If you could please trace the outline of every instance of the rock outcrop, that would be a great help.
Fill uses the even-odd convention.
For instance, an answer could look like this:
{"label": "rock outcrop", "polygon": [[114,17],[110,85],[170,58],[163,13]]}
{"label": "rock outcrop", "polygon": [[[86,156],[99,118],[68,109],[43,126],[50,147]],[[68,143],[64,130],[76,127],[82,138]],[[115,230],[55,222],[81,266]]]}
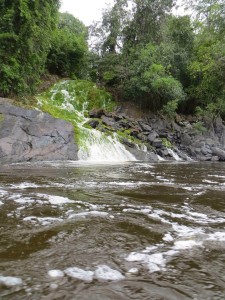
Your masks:
{"label": "rock outcrop", "polygon": [[0,163],[8,163],[32,161],[63,160],[77,160],[77,153],[78,149],[74,139],[74,132],[72,124],[63,120],[54,118],[48,114],[37,110],[26,109],[13,105],[11,100],[3,98],[0,98]]}
{"label": "rock outcrop", "polygon": [[[88,124],[92,127],[102,131],[114,131],[127,135],[120,140],[126,147],[138,160],[153,161],[158,160],[157,155],[167,160],[171,160],[176,159],[177,154],[182,160],[188,160],[191,158],[198,161],[225,161],[225,125],[222,119],[219,117],[212,121],[205,119],[200,121],[193,117],[177,116],[176,121],[170,121],[163,117],[151,115],[142,119],[136,119],[120,112],[109,113],[101,109],[100,112],[96,109],[89,114],[91,119]],[[138,143],[144,144],[148,150],[147,152],[137,148]],[[132,139],[135,139],[136,143],[132,143]]]}

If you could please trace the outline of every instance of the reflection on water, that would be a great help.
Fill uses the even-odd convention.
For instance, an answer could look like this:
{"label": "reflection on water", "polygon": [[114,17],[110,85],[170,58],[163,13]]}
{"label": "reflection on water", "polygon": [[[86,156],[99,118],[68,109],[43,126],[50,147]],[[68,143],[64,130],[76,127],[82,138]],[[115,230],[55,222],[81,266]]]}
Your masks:
{"label": "reflection on water", "polygon": [[104,299],[209,299],[224,299],[225,289],[225,272],[224,268],[225,256],[225,208],[224,204],[225,180],[225,165],[217,163],[164,163],[150,164],[137,162],[107,165],[99,165],[71,162],[38,164],[20,164],[0,167],[0,299],[86,299],[91,300]]}

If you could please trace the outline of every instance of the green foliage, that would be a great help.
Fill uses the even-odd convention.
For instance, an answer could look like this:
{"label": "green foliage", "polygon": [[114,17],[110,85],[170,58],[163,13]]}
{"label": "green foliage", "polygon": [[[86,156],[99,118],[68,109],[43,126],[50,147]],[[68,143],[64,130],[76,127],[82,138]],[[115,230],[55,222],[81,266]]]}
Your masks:
{"label": "green foliage", "polygon": [[202,121],[198,121],[196,122],[192,125],[192,126],[194,130],[198,133],[202,133],[207,131],[207,129],[205,127],[203,122]]}
{"label": "green foliage", "polygon": [[132,100],[142,108],[157,111],[162,109],[170,118],[174,118],[176,111],[186,113],[193,113],[197,105],[214,115],[224,113],[223,109],[225,98],[225,26],[224,17],[225,5],[223,0],[206,0],[188,1],[188,5],[196,12],[192,17],[186,16],[176,17],[170,13],[175,1],[149,0],[129,0],[129,10],[127,0],[115,0],[114,5],[106,11],[103,16],[102,26],[92,27],[92,31],[98,39],[98,43],[92,48],[96,50],[91,75],[97,81],[111,90],[119,99]]}
{"label": "green foliage", "polygon": [[[43,93],[37,97],[38,102],[42,110],[49,113],[53,116],[68,121],[74,125],[75,135],[76,140],[79,145],[84,146],[82,141],[87,140],[83,137],[90,133],[85,130],[84,126],[80,126],[81,123],[85,124],[86,120],[86,112],[94,108],[104,108],[109,111],[115,109],[115,102],[112,101],[112,96],[104,90],[98,88],[93,82],[82,80],[68,80],[66,81],[62,81],[56,84],[48,91]],[[87,124],[85,128],[90,128]]]}
{"label": "green foliage", "polygon": [[87,52],[87,30],[83,23],[70,14],[66,13],[62,13],[59,17],[58,27],[54,32],[52,36],[52,43],[50,51],[48,55],[47,66],[50,73],[59,75],[60,76],[76,77],[76,76],[80,77],[84,76]]}
{"label": "green foliage", "polygon": [[176,116],[176,112],[178,108],[178,100],[172,100],[167,103],[167,104],[163,106],[162,113],[168,117],[169,119],[174,120]]}
{"label": "green foliage", "polygon": [[221,115],[224,116],[225,114],[225,100],[223,99],[217,99],[217,101],[213,103],[212,102],[208,104],[205,108],[202,108],[198,106],[196,109],[196,115],[200,117],[206,117],[212,120],[213,120],[217,117]]}
{"label": "green foliage", "polygon": [[84,80],[69,80],[65,81],[62,81],[56,84],[48,91],[40,95],[41,103],[47,105],[51,111],[51,107],[58,107],[67,111],[69,110],[73,111],[74,109],[78,111],[83,112],[88,111],[94,108],[103,108],[108,111],[112,111],[115,107],[115,103],[112,99],[111,95],[103,89],[100,89],[92,82]]}
{"label": "green foliage", "polygon": [[178,101],[184,100],[185,96],[181,83],[178,80],[171,76],[164,66],[160,63],[160,59],[157,55],[157,47],[151,44],[147,44],[144,48],[142,48],[136,56],[136,60],[132,66],[132,71],[130,79],[126,80],[125,91],[127,98],[132,98],[140,103],[143,107],[148,108],[154,111],[160,110],[166,103],[170,101],[175,99]]}
{"label": "green foliage", "polygon": [[162,138],[162,144],[167,148],[172,149],[173,147],[173,146],[169,140],[165,138]]}
{"label": "green foliage", "polygon": [[45,70],[45,64],[50,44],[49,40],[53,29],[54,29],[57,17],[59,4],[58,0],[43,1],[37,0],[32,1],[24,0],[17,0],[13,1],[1,1],[0,6],[1,10],[0,29],[0,76],[1,80],[0,85],[0,95],[6,96],[12,93],[20,94],[25,93],[32,93],[35,89],[39,81],[41,75]]}

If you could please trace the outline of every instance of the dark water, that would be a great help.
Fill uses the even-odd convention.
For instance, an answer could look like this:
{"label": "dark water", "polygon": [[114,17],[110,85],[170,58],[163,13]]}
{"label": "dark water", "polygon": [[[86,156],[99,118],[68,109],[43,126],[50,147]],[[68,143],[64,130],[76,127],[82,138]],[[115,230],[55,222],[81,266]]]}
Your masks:
{"label": "dark water", "polygon": [[225,299],[225,164],[213,163],[163,163],[154,164],[138,163],[129,163],[117,165],[84,165],[76,163],[43,164],[4,166],[0,167],[0,299],[85,299],[89,300],[106,299],[158,299],[180,300],[187,299]]}

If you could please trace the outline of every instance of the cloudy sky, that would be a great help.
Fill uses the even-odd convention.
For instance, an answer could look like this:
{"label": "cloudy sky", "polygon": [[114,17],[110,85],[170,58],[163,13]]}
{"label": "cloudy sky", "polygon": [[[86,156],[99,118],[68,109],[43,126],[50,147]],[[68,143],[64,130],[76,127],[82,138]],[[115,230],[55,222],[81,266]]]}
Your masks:
{"label": "cloudy sky", "polygon": [[[87,26],[91,24],[93,20],[99,20],[101,16],[102,10],[102,9],[107,7],[107,4],[113,4],[115,0],[61,0],[61,7],[60,11],[63,12],[68,12],[72,14],[80,20],[84,22]],[[175,15],[180,14],[178,15],[183,14],[183,9],[180,8],[176,10],[174,9],[173,11]],[[178,0],[177,3],[181,4],[183,0]]]}
{"label": "cloudy sky", "polygon": [[60,11],[63,12],[68,12],[72,14],[79,19],[85,23],[85,25],[89,25],[91,24],[93,20],[97,20],[100,19],[101,13],[103,8],[105,8],[107,4],[112,4],[114,0],[61,0],[61,4],[62,2]]}

